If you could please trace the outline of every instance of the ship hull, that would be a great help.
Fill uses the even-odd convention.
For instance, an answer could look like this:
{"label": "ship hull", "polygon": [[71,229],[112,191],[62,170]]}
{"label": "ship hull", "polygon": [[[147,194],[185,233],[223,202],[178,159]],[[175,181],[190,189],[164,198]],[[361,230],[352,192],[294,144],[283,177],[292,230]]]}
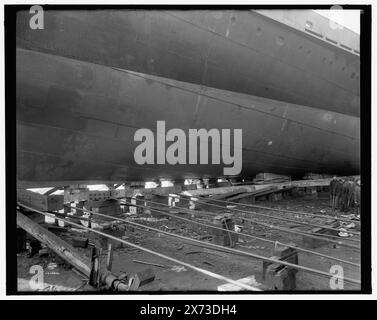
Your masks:
{"label": "ship hull", "polygon": [[[359,56],[351,46],[358,48],[357,40],[342,47],[342,43],[333,40],[337,35],[323,19],[309,10],[296,10],[293,14],[294,22],[310,23],[314,26],[310,33],[279,22],[255,11],[243,10],[184,11],[140,10],[104,10],[68,11],[44,11],[44,30],[33,30],[29,28],[30,12],[20,12],[17,17],[17,47],[97,64],[119,68],[214,88],[257,96],[321,109],[356,116],[360,114],[359,80],[360,66]],[[345,34],[348,39],[347,32],[343,30],[341,35]]]}
{"label": "ship hull", "polygon": [[186,132],[190,129],[243,129],[242,171],[238,176],[251,177],[260,172],[273,172],[297,176],[309,172],[343,174],[358,174],[360,167],[359,142],[360,118],[340,113],[243,94],[131,71],[24,49],[17,49],[17,179],[32,186],[67,183],[75,181],[149,181],[161,178],[174,179],[223,177],[223,165],[202,164],[192,165],[137,165],[134,159],[134,150],[140,142],[134,142],[134,133],[141,128],[147,128],[155,132],[157,120],[165,120],[166,129],[179,128]]}

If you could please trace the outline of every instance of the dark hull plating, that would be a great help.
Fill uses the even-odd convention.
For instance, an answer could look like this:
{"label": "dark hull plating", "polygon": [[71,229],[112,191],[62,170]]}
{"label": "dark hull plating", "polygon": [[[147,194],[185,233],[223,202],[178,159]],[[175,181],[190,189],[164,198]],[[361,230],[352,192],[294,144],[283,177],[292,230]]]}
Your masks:
{"label": "dark hull plating", "polygon": [[[357,39],[349,43],[345,40],[356,37],[350,31],[342,30],[339,34],[332,30],[327,20],[309,10],[286,12],[282,18],[294,25],[303,24],[302,31],[270,18],[258,12],[246,10],[198,11],[98,10],[89,11],[45,11],[44,30],[31,30],[29,26],[30,12],[20,12],[17,18],[17,43],[18,47],[112,67],[119,68],[195,84],[318,108],[359,117],[360,108],[359,95],[359,56],[353,52],[332,44],[333,39],[358,49]],[[311,33],[305,31],[305,23],[312,23]],[[323,34],[321,39],[314,34]]]}
{"label": "dark hull plating", "polygon": [[59,181],[66,184],[70,181],[107,181],[154,180],[160,178],[180,179],[198,177],[221,177],[223,165],[137,165],[134,161],[133,152],[138,143],[132,139],[137,128],[149,128],[155,131],[156,120],[166,120],[167,129],[180,128],[184,130],[191,128],[243,128],[243,165],[242,176],[251,177],[260,172],[271,172],[289,174],[294,176],[310,172],[353,174],[359,172],[359,118],[335,112],[208,87],[161,77],[114,68],[92,63],[24,49],[17,49],[17,172],[19,180],[37,186]]}

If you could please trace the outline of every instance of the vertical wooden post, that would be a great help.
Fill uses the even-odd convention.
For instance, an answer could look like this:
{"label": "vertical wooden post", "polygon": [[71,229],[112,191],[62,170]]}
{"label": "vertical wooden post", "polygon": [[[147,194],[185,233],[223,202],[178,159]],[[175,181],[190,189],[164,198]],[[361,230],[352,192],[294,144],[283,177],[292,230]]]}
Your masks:
{"label": "vertical wooden post", "polygon": [[110,242],[109,241],[108,245],[107,262],[106,267],[108,271],[111,271],[112,269],[113,253],[112,243]]}
{"label": "vertical wooden post", "polygon": [[94,247],[92,248],[91,261],[91,268],[89,280],[89,284],[94,287],[98,287],[99,285],[99,279],[100,263],[99,259],[100,253],[100,249]]}

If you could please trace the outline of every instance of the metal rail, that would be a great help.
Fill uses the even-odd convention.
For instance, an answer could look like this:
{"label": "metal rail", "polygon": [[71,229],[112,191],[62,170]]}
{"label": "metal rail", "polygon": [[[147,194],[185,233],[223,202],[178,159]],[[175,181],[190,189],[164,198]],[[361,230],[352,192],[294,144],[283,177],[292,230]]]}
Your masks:
{"label": "metal rail", "polygon": [[[342,246],[360,250],[360,247],[356,246],[340,241],[333,240],[313,235],[309,233],[294,231],[286,228],[273,225],[253,220],[248,218],[242,217],[243,220],[247,221],[273,229],[288,233],[293,234],[304,236],[315,239],[325,241],[329,243],[339,244],[337,245]],[[191,223],[196,223],[195,221],[183,218],[157,209],[152,209],[156,212],[158,212],[166,215],[176,219],[185,220]],[[132,204],[127,204],[129,205],[142,208],[151,208],[149,207],[140,205]],[[130,197],[126,197],[124,198],[128,198]],[[112,198],[115,199],[117,198]]]}
{"label": "metal rail", "polygon": [[[304,212],[300,211],[296,211],[284,209],[275,208],[263,206],[250,204],[243,204],[236,202],[229,201],[223,200],[206,198],[210,201],[212,201],[234,205],[238,205],[246,207],[262,209],[265,209],[274,211],[290,213],[300,215],[306,215],[321,218],[325,218],[337,220],[345,222],[349,222],[360,223],[360,221],[348,219],[346,218],[337,217],[326,215],[320,215],[312,213]],[[184,196],[182,197],[193,198],[199,198],[199,196],[190,196],[182,194],[176,195],[173,195],[173,194],[169,196],[175,197]],[[194,201],[201,201],[199,200],[191,200]],[[210,204],[206,202],[205,202],[205,204]]]}
{"label": "metal rail", "polygon": [[[256,212],[252,211],[247,211],[234,208],[230,208],[232,209],[226,209],[228,210],[236,212],[258,215],[278,220],[290,222],[298,224],[306,225],[316,227],[322,228],[335,231],[339,231],[339,229],[334,228],[327,226],[316,224],[298,221],[296,220],[279,217],[274,216],[266,214]],[[218,208],[220,208],[224,209],[224,207],[223,206],[209,203],[198,200],[195,200],[199,203],[212,206]],[[360,233],[359,232],[351,231],[346,231],[351,234],[360,235]]]}
{"label": "metal rail", "polygon": [[[194,242],[211,247],[216,248],[230,252],[248,256],[260,260],[283,265],[296,269],[305,271],[310,273],[317,274],[328,277],[334,277],[335,274],[328,273],[324,271],[319,270],[308,267],[298,265],[284,261],[266,257],[256,254],[239,250],[237,249],[224,247],[219,245],[207,243],[199,240],[193,239],[180,235],[172,233],[134,222],[125,219],[102,214],[92,211],[85,209],[78,208],[79,210],[93,214],[99,216],[135,225],[151,230],[161,233],[165,234],[188,241]],[[344,277],[342,279],[345,281],[356,284],[361,284],[360,280]],[[336,276],[335,277],[341,278],[342,277]]]}
{"label": "metal rail", "polygon": [[[149,200],[144,200],[144,199],[141,201],[148,203],[165,206],[165,207],[174,208],[178,208],[192,213],[195,214],[199,213],[199,215],[211,216],[215,216],[216,214],[217,213],[198,210],[194,210],[181,207],[177,206],[169,206],[168,204],[160,203]],[[340,232],[341,230],[335,228],[317,225],[311,225],[313,226],[319,227],[321,228],[328,229]],[[315,236],[326,237],[336,239],[341,239],[340,237],[333,235],[325,235],[319,234]],[[293,220],[291,221],[296,223],[294,224],[310,225],[310,224],[300,222],[300,221]],[[360,242],[360,240],[356,239],[347,239],[347,241],[356,242]],[[251,221],[246,218],[242,217],[243,218],[238,217],[235,217],[242,220]],[[110,199],[114,199],[118,200],[123,198],[112,198]],[[122,197],[125,198],[133,199],[134,198],[128,197]],[[273,216],[266,215],[268,216],[266,217],[270,217],[272,218]],[[347,233],[352,233],[347,230]],[[226,209],[230,211],[233,209]],[[220,208],[224,209],[226,208],[222,207]],[[311,234],[309,233],[305,233],[309,235]],[[133,206],[132,202],[130,205]],[[282,218],[281,220],[286,220]]]}
{"label": "metal rail", "polygon": [[[327,255],[306,249],[293,245],[288,244],[259,237],[248,234],[243,233],[239,233],[229,229],[226,231],[241,236],[249,238],[258,240],[269,243],[273,245],[279,244],[287,247],[296,249],[296,250],[315,255],[325,258],[340,262],[358,267],[360,267],[360,265],[356,263],[345,260]],[[214,226],[210,226],[206,224],[192,220],[184,218],[178,217],[185,221],[206,227],[207,228],[212,228],[220,230],[225,230],[221,228]],[[82,208],[78,208],[79,211],[100,215],[89,210]],[[123,221],[133,223],[128,220],[122,219],[118,221]],[[66,207],[74,209],[75,207],[70,206],[66,206]],[[111,217],[115,220],[118,220],[118,218]],[[150,210],[156,211],[156,209],[152,209]]]}
{"label": "metal rail", "polygon": [[190,264],[171,257],[165,255],[152,250],[132,243],[123,239],[121,239],[103,232],[90,228],[84,226],[68,220],[63,218],[57,217],[52,214],[45,212],[40,211],[31,207],[18,203],[19,206],[23,207],[46,216],[57,219],[64,222],[79,228],[84,229],[116,241],[118,241],[124,244],[160,257],[173,262],[184,266],[206,275],[217,279],[231,283],[239,287],[252,291],[261,291],[261,289],[250,286],[240,282],[201,268],[195,266]]}

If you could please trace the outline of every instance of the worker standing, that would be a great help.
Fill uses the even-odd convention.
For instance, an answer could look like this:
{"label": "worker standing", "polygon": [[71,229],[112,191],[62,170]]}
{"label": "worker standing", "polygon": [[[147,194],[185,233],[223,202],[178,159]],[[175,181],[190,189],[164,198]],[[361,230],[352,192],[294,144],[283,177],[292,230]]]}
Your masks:
{"label": "worker standing", "polygon": [[330,181],[330,208],[331,206],[332,210],[334,210],[335,204],[335,188],[337,181],[336,177],[332,177],[334,178]]}
{"label": "worker standing", "polygon": [[334,205],[334,209],[337,209],[339,207],[341,199],[342,191],[344,180],[341,178],[336,180],[334,193],[335,195]]}
{"label": "worker standing", "polygon": [[352,188],[352,186],[351,181],[347,180],[342,184],[341,199],[341,201],[340,210],[344,212],[348,210],[349,199]]}
{"label": "worker standing", "polygon": [[361,182],[359,178],[356,182],[355,187],[355,191],[354,198],[356,214],[360,215],[361,197]]}
{"label": "worker standing", "polygon": [[354,180],[350,180],[352,181],[349,181],[349,189],[348,198],[347,207],[349,208],[354,207],[355,192],[356,182]]}

